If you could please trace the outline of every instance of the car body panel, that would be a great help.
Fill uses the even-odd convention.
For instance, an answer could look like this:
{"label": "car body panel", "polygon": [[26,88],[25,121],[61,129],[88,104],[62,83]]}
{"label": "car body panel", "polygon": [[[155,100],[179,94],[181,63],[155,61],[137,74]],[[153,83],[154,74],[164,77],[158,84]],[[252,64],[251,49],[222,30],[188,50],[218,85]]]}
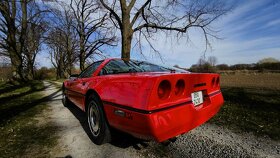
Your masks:
{"label": "car body panel", "polygon": [[[136,137],[144,139],[153,139],[160,142],[187,132],[192,129],[204,123],[216,114],[219,110],[223,103],[223,99],[219,84],[219,74],[184,73],[164,72],[139,72],[118,74],[106,75],[99,75],[103,67],[109,62],[117,59],[105,59],[90,77],[86,78],[77,78],[68,80],[64,82],[65,92],[69,99],[85,112],[86,106],[86,99],[88,92],[95,92],[101,100],[109,125],[120,130],[128,133]],[[171,82],[171,94],[165,99],[158,98],[158,88],[160,83],[165,80]],[[204,102],[200,105],[196,106],[192,103],[191,93],[201,91],[203,95]],[[174,93],[176,84],[179,80],[183,80],[186,85],[183,91],[179,96]]]}

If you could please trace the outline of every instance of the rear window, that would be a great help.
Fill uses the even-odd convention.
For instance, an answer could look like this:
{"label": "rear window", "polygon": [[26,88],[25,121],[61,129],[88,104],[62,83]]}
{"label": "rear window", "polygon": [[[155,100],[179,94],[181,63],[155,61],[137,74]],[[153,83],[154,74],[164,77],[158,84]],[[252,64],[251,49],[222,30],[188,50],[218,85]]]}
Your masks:
{"label": "rear window", "polygon": [[113,59],[102,69],[100,75],[115,74],[125,73],[140,72],[166,72],[175,71],[175,69],[168,68],[161,66],[149,63],[150,62],[131,60],[127,61],[119,59]]}

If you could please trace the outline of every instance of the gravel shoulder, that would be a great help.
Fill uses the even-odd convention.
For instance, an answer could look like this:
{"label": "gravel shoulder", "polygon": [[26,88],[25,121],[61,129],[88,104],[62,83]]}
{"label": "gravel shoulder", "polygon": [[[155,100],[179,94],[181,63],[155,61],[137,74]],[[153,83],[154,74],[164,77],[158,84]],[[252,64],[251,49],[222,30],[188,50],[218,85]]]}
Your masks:
{"label": "gravel shoulder", "polygon": [[[61,100],[61,91],[52,96],[47,104],[51,108],[38,118],[41,122],[46,121],[52,123],[58,129],[51,134],[57,135],[59,139],[57,144],[54,148],[50,149],[50,157],[64,157],[68,156],[75,157],[142,157],[270,157],[275,158],[280,157],[280,142],[264,137],[256,137],[250,133],[234,133],[227,129],[207,123],[178,138],[176,142],[172,143],[168,146],[164,146],[155,142],[143,142],[122,133],[116,132],[113,142],[98,146],[93,143],[87,135],[86,120],[84,113],[74,106],[66,107],[63,106]],[[45,86],[48,86],[44,93],[47,95],[55,93],[58,89],[50,82],[44,82]]]}

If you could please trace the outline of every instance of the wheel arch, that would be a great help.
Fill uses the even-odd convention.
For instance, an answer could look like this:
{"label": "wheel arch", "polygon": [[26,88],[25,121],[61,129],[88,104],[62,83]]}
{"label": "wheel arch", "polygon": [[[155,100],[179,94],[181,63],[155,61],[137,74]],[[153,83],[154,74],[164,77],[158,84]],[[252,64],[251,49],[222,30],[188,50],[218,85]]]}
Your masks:
{"label": "wheel arch", "polygon": [[107,117],[104,107],[102,100],[99,94],[93,89],[89,89],[86,94],[85,101],[85,107],[84,105],[85,110],[83,111],[87,112],[88,107],[87,107],[88,105],[88,101],[90,96],[93,95],[97,98],[98,102],[99,102],[104,114],[105,118],[105,120],[108,124],[110,127],[110,124],[107,118]]}
{"label": "wheel arch", "polygon": [[93,89],[89,89],[86,93],[85,98],[85,103],[84,108],[85,106],[85,112],[86,112],[88,104],[89,97],[92,95],[94,95],[99,102],[104,112],[105,113],[102,101],[98,93]]}

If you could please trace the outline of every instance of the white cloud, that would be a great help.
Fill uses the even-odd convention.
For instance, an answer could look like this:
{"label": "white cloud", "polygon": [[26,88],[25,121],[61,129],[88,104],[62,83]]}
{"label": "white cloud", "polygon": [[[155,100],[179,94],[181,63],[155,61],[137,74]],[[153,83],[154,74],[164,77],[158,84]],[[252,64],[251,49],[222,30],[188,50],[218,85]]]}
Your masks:
{"label": "white cloud", "polygon": [[[258,1],[249,1],[243,2],[232,11],[213,24],[213,27],[222,31],[217,34],[226,39],[223,40],[211,40],[213,51],[207,51],[206,56],[216,56],[219,63],[233,64],[242,63],[252,63],[266,57],[272,57],[280,59],[280,36],[279,31],[272,36],[262,36],[260,35],[250,40],[236,37],[241,37],[248,32],[247,28],[263,20],[267,20],[270,21],[257,28],[262,29],[273,26],[276,26],[280,24],[280,20],[278,19],[269,20],[269,15],[274,13],[271,7],[269,8],[264,8],[261,10],[267,14],[258,15],[262,13],[260,12],[246,17],[246,19],[242,19],[243,15],[248,13],[251,9],[262,7],[268,1],[262,0]],[[183,38],[178,41],[177,43],[176,38],[168,38],[163,34],[157,34],[154,38],[153,44],[155,47],[161,54],[164,60],[164,64],[171,66],[177,64],[184,67],[189,67],[193,64],[195,64],[204,52],[205,48],[205,42],[201,33],[196,30],[191,30],[189,35],[192,42],[187,42],[187,40]],[[144,54],[149,61],[161,64],[162,63],[158,56],[152,53],[147,43],[144,43]],[[120,57],[120,42],[119,47],[112,49],[107,49],[111,57]],[[137,49],[132,49],[132,58],[137,59],[144,59],[137,51]],[[46,62],[46,57],[43,57],[39,63],[43,66]],[[256,32],[257,35],[260,32]]]}

